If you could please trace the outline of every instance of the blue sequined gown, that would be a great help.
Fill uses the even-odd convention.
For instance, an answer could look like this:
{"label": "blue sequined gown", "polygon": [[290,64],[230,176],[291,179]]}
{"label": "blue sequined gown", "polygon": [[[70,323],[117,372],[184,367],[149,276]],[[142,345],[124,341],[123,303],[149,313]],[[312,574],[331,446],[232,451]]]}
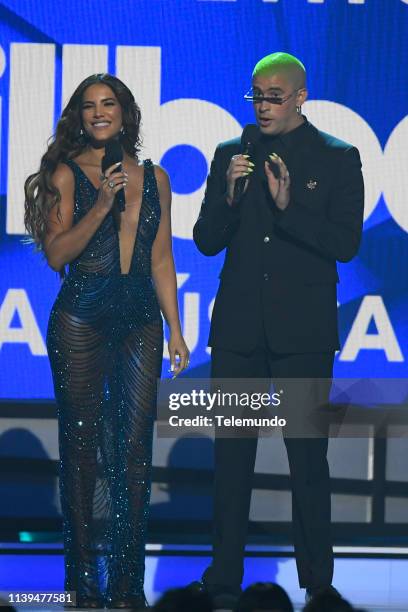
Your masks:
{"label": "blue sequined gown", "polygon": [[[58,410],[60,461],[60,490],[63,520],[65,561],[65,589],[77,591],[79,597],[105,597],[109,600],[143,595],[145,538],[150,491],[152,438],[156,399],[156,381],[161,372],[163,340],[163,324],[151,277],[151,250],[160,222],[160,204],[152,161],[145,160],[143,195],[132,259],[128,274],[121,274],[118,225],[113,213],[109,214],[79,257],[71,263],[50,315],[47,342]],[[75,177],[74,223],[78,222],[94,204],[98,192],[76,162],[68,160]]]}

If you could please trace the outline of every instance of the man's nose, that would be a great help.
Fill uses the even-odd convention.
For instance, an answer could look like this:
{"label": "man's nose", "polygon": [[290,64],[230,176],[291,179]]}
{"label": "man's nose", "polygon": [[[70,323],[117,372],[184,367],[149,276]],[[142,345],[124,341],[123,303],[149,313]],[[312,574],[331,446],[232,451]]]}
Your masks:
{"label": "man's nose", "polygon": [[264,100],[262,100],[259,105],[259,112],[264,112],[268,110],[269,106],[268,102],[267,102]]}

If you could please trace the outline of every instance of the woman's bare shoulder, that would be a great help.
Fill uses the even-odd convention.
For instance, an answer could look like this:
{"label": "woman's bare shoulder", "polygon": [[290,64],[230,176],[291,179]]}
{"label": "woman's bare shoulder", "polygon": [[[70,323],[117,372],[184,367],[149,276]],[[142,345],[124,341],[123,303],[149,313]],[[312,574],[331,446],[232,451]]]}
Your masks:
{"label": "woman's bare shoulder", "polygon": [[52,175],[52,181],[56,187],[60,189],[63,188],[71,188],[74,184],[75,180],[74,177],[74,173],[67,163],[60,162]]}
{"label": "woman's bare shoulder", "polygon": [[165,169],[161,166],[157,164],[153,164],[155,175],[158,185],[159,188],[168,189],[170,188],[170,181],[169,176]]}

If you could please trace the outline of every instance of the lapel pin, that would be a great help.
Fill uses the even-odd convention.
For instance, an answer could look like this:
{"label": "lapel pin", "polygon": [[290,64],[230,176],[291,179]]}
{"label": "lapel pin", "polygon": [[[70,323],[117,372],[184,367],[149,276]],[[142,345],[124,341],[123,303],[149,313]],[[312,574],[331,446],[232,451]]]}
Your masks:
{"label": "lapel pin", "polygon": [[313,179],[309,179],[306,185],[308,189],[313,190],[317,187],[317,181]]}

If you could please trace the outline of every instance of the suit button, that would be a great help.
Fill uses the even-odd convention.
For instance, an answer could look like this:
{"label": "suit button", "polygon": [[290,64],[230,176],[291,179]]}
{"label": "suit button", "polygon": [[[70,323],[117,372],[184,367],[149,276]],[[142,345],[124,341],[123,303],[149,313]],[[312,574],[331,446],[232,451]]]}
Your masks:
{"label": "suit button", "polygon": [[270,240],[269,236],[265,236],[264,239],[264,243],[268,243]]}
{"label": "suit button", "polygon": [[269,280],[269,276],[268,273],[264,273],[263,277],[265,281],[268,281]]}

